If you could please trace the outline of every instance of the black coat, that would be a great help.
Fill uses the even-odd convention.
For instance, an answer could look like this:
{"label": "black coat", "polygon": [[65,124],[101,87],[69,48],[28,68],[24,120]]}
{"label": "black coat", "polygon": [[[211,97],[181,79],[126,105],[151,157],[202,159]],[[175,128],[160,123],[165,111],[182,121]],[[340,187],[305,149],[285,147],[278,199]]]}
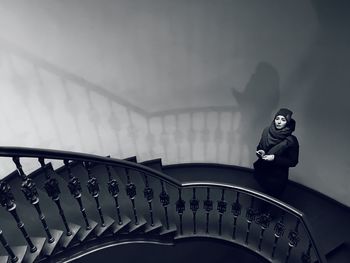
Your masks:
{"label": "black coat", "polygon": [[[273,161],[266,161],[260,158],[254,163],[254,175],[257,180],[267,193],[273,196],[278,197],[281,195],[287,185],[289,172],[289,167],[294,167],[298,164],[299,150],[299,144],[297,138],[291,134],[292,142],[288,146],[283,152],[279,154],[275,154],[275,157]],[[257,150],[263,149],[260,141],[258,147],[257,145]]]}

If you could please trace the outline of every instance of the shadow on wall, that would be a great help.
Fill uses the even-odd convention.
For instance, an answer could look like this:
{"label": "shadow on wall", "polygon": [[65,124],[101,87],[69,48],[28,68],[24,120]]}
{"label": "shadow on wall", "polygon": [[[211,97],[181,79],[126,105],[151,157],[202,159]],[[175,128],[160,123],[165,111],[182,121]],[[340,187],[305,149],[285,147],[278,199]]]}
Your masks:
{"label": "shadow on wall", "polygon": [[[279,74],[273,66],[266,62],[259,63],[242,93],[232,90],[239,107],[230,106],[187,108],[175,109],[162,112],[150,113],[87,81],[20,49],[14,45],[3,40],[0,44],[4,52],[1,60],[3,72],[0,76],[0,80],[4,85],[3,96],[0,100],[4,111],[3,122],[15,132],[5,131],[0,141],[1,145],[10,145],[79,151],[101,155],[111,155],[117,158],[124,158],[135,155],[141,160],[162,157],[165,163],[196,162],[212,162],[251,166],[255,158],[255,147],[264,128],[270,124],[270,118],[279,102]],[[13,168],[13,163],[0,166],[10,170]],[[27,134],[27,137],[21,136],[20,132]]]}
{"label": "shadow on wall", "polygon": [[260,62],[256,67],[254,74],[252,75],[243,92],[239,92],[232,88],[232,92],[238,103],[241,114],[241,122],[239,128],[239,133],[242,137],[242,141],[246,143],[248,147],[249,157],[249,163],[253,162],[256,159],[255,150],[261,135],[261,133],[265,127],[269,126],[272,120],[271,117],[275,111],[277,106],[278,106],[280,93],[279,90],[279,83],[280,81],[278,71],[270,64],[266,62]]}
{"label": "shadow on wall", "polygon": [[[0,107],[4,113],[0,116],[0,120],[4,127],[0,141],[0,145],[46,148],[92,153],[100,155],[111,155],[117,158],[123,158],[135,155],[141,160],[162,157],[166,163],[191,162],[213,162],[249,165],[249,163],[240,163],[241,155],[239,149],[243,143],[237,130],[239,126],[239,113],[237,107],[231,106],[204,107],[194,108],[183,108],[161,112],[150,113],[104,89],[16,46],[0,37],[0,82],[2,86],[2,95],[0,99]],[[0,169],[3,175],[12,171],[14,163],[1,163]],[[38,164],[34,163],[29,170],[34,170]],[[28,164],[24,163],[25,167],[29,169]]]}

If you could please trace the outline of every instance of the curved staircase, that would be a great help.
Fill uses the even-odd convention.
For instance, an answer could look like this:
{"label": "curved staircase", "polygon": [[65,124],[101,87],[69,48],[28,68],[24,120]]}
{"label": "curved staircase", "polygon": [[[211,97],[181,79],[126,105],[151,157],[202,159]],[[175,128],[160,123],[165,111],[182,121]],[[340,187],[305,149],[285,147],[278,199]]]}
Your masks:
{"label": "curved staircase", "polygon": [[[201,240],[207,242],[223,242],[250,253],[263,262],[326,262],[336,255],[347,251],[346,240],[342,242],[334,241],[327,247],[327,242],[323,242],[319,229],[328,227],[316,225],[313,214],[307,215],[289,204],[300,206],[292,200],[282,201],[263,194],[252,178],[252,171],[246,168],[224,165],[202,164],[188,164],[163,166],[160,158],[138,163],[135,157],[122,160],[79,153],[14,147],[0,147],[0,156],[12,158],[14,171],[0,181],[0,202],[3,207],[0,211],[0,223],[1,235],[0,262],[69,262],[102,249],[108,249],[119,244],[136,244],[140,242],[151,244],[179,244],[189,240]],[[28,173],[22,161],[24,159],[36,163],[38,167],[35,171]],[[350,218],[348,208],[342,207],[341,211],[343,220]],[[61,167],[54,169],[51,162],[60,163]],[[349,229],[345,228],[342,234],[347,235]],[[304,188],[297,186],[299,190]]]}

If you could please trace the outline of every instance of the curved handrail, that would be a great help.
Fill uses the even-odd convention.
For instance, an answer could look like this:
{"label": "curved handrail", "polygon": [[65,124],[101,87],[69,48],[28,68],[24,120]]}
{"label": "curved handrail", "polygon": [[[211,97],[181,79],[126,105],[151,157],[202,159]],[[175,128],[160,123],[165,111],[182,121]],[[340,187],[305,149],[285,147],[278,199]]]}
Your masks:
{"label": "curved handrail", "polygon": [[179,188],[202,187],[215,187],[228,189],[247,194],[258,198],[276,206],[281,209],[297,217],[304,226],[308,236],[314,248],[317,257],[320,263],[327,262],[324,255],[318,250],[319,247],[316,241],[313,237],[311,227],[302,212],[295,208],[279,200],[258,191],[235,185],[212,182],[191,182],[181,183],[177,180],[163,173],[139,164],[123,160],[107,157],[102,157],[97,155],[65,151],[20,147],[0,147],[0,156],[5,157],[21,157],[38,158],[67,160],[84,161],[90,161],[95,163],[113,166],[119,165],[121,167],[135,170],[142,173],[146,173],[152,176],[162,180],[175,187]]}
{"label": "curved handrail", "polygon": [[102,157],[97,155],[65,151],[43,149],[39,149],[23,147],[0,147],[0,156],[7,157],[21,157],[38,158],[67,160],[84,161],[90,161],[95,163],[109,165],[113,166],[118,165],[124,168],[133,169],[142,173],[147,173],[159,179],[161,179],[176,187],[209,187],[207,186],[225,188],[249,194],[275,205],[284,210],[289,212],[298,217],[303,217],[303,213],[289,205],[279,200],[260,192],[242,187],[233,185],[211,182],[193,182],[181,183],[177,180],[165,174],[139,164],[123,160],[107,157]]}
{"label": "curved handrail", "polygon": [[102,157],[97,155],[66,151],[53,150],[22,147],[0,147],[0,156],[5,157],[21,157],[53,159],[63,160],[86,161],[94,162],[95,163],[113,166],[119,165],[121,167],[135,170],[142,173],[146,173],[163,180],[172,185],[176,187],[181,187],[181,183],[177,180],[163,173],[154,170],[145,166],[135,163],[123,160],[107,157]]}
{"label": "curved handrail", "polygon": [[181,184],[183,188],[198,187],[214,187],[228,189],[243,193],[250,195],[274,205],[281,209],[290,213],[297,217],[303,217],[304,215],[302,212],[295,208],[277,199],[260,192],[255,190],[245,188],[240,186],[229,184],[218,183],[212,182],[206,182],[202,181],[204,182],[188,182]]}
{"label": "curved handrail", "polygon": [[307,233],[308,237],[312,244],[316,253],[317,258],[318,258],[320,263],[327,262],[324,255],[320,253],[318,249],[319,247],[316,241],[313,237],[312,232],[312,228],[305,216],[302,212],[295,208],[277,199],[255,190],[249,189],[242,187],[234,185],[211,182],[189,182],[181,184],[183,188],[198,187],[215,187],[228,189],[236,191],[250,195],[258,198],[276,206],[281,209],[288,212],[297,217],[304,226]]}

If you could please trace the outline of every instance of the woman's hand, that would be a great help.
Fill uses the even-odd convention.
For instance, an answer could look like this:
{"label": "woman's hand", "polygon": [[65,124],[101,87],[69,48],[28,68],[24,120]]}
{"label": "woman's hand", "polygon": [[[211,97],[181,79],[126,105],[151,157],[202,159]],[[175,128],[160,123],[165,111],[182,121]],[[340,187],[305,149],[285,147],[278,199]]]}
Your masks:
{"label": "woman's hand", "polygon": [[265,151],[263,150],[260,150],[256,151],[256,152],[259,157],[263,157],[265,155]]}
{"label": "woman's hand", "polygon": [[273,161],[275,157],[275,155],[273,154],[269,155],[264,155],[262,158],[263,160],[268,161]]}

